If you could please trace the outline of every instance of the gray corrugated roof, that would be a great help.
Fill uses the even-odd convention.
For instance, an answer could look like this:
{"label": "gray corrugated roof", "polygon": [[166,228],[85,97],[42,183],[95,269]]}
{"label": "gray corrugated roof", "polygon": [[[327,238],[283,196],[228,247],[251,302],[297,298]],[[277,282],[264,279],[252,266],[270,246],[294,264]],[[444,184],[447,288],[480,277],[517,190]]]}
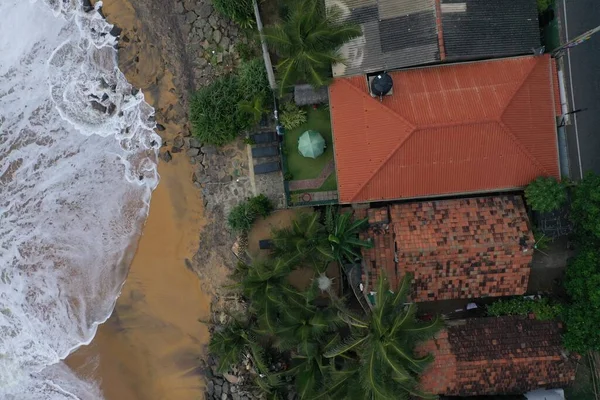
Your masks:
{"label": "gray corrugated roof", "polygon": [[[443,34],[446,53],[448,60],[500,57],[514,55],[531,54],[533,48],[540,47],[540,39],[536,3],[529,0],[441,0]],[[458,4],[466,4],[466,12],[443,12],[446,7]]]}
{"label": "gray corrugated roof", "polygon": [[[327,7],[337,6],[342,10],[342,20],[354,22],[360,25],[363,35],[344,45],[341,50],[346,60],[345,65],[339,64],[333,66],[333,76],[347,76],[441,62],[438,31],[435,0],[325,0]],[[490,58],[531,53],[532,48],[540,46],[535,0],[440,0],[441,16],[445,57],[449,62],[464,59]]]}
{"label": "gray corrugated roof", "polygon": [[342,19],[360,24],[363,35],[344,45],[341,50],[347,60],[345,65],[334,65],[333,70],[334,76],[344,76],[395,69],[402,67],[437,62],[439,58],[438,41],[435,20],[435,0],[326,0],[327,7],[338,6],[342,11]]}

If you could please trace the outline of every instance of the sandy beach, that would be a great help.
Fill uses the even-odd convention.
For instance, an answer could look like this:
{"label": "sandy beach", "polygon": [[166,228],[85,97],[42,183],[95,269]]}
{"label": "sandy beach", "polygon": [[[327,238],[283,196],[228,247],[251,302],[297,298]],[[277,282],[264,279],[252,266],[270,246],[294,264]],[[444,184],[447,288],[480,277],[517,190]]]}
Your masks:
{"label": "sandy beach", "polygon": [[[201,197],[191,178],[193,170],[185,154],[173,154],[173,159],[168,163],[161,161],[159,165],[160,183],[152,196],[149,214],[128,276],[113,313],[109,320],[99,328],[96,336],[90,345],[79,349],[67,359],[67,364],[84,378],[98,382],[107,400],[151,400],[165,399],[182,400],[203,398],[203,382],[199,372],[200,361],[209,338],[207,326],[202,322],[210,318],[210,292],[193,271],[193,257],[198,247],[199,234],[205,222]],[[142,25],[138,13],[128,0],[104,0],[103,11],[108,20],[123,29],[122,37],[127,37],[119,53],[119,62],[122,70],[133,85],[143,90],[147,102],[156,108],[160,134],[167,143],[185,129],[185,108],[181,100],[181,79],[176,91],[173,76],[182,76],[176,65],[169,66],[165,59],[168,55],[161,51],[156,41]]]}

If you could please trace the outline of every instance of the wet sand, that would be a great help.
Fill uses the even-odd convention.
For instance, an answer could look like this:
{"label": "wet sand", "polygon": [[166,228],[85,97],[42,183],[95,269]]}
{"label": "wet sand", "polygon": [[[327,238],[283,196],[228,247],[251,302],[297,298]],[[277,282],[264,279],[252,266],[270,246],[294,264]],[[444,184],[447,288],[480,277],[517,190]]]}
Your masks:
{"label": "wet sand", "polygon": [[[193,171],[186,157],[175,153],[170,163],[159,162],[160,183],[152,196],[149,215],[128,276],[113,313],[107,322],[99,327],[97,334],[91,344],[79,349],[66,360],[67,364],[83,378],[98,382],[106,400],[195,400],[203,398],[203,380],[199,373],[199,359],[204,353],[209,337],[207,326],[201,322],[210,319],[210,291],[191,270],[191,261],[198,247],[199,234],[205,222],[200,192],[193,185],[191,178]],[[168,69],[164,57],[146,32],[129,0],[105,0],[103,10],[109,21],[123,28],[123,35],[128,35],[127,47],[119,52],[119,64],[130,82],[143,90],[147,102],[157,109],[157,121],[166,127],[160,134],[167,142],[182,131],[182,104],[173,83],[177,70]]]}

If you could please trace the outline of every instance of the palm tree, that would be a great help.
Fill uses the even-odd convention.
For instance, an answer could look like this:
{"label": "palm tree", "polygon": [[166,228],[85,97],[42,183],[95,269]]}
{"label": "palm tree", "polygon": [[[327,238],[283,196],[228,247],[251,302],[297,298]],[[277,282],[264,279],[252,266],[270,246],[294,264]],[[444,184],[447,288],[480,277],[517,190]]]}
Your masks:
{"label": "palm tree", "polygon": [[344,61],[338,49],[345,43],[361,34],[360,28],[355,25],[339,22],[340,12],[339,8],[332,8],[326,12],[320,0],[302,0],[293,7],[283,23],[265,29],[263,37],[279,57],[279,62],[276,66],[280,81],[280,94],[283,94],[288,87],[299,81],[305,81],[316,87],[326,85],[330,80],[330,68],[331,64]]}
{"label": "palm tree", "polygon": [[252,300],[251,304],[252,310],[258,317],[260,326],[263,332],[269,333],[277,331],[275,325],[279,317],[279,313],[287,307],[291,305],[303,305],[305,301],[302,295],[294,288],[289,284],[288,279],[289,274],[295,264],[297,256],[286,260],[282,258],[278,258],[271,260],[257,262],[248,268],[247,275],[240,281],[240,286],[244,295],[248,298]]}
{"label": "palm tree", "polygon": [[345,261],[354,262],[361,257],[359,250],[361,248],[371,248],[373,243],[369,240],[363,240],[359,239],[359,233],[367,227],[368,223],[368,218],[352,221],[352,214],[348,212],[340,214],[335,207],[329,206],[326,212],[326,228],[328,235],[327,239],[331,247],[331,251],[333,256],[341,266]]}
{"label": "palm tree", "polygon": [[237,364],[242,361],[243,354],[247,351],[248,347],[255,338],[252,334],[252,327],[250,321],[239,318],[232,318],[226,325],[217,327],[211,338],[209,345],[209,349],[210,353],[216,356],[218,360],[218,372],[221,373],[225,372],[233,365]]}
{"label": "palm tree", "polygon": [[333,260],[333,255],[326,239],[327,233],[324,226],[319,222],[320,216],[318,212],[299,214],[292,223],[291,227],[272,231],[272,239],[274,247],[274,255],[277,257],[284,257],[290,255],[297,255],[301,261],[307,262],[314,266],[321,272],[326,268],[328,262]]}
{"label": "palm tree", "polygon": [[414,356],[414,349],[417,343],[432,337],[442,326],[440,319],[425,323],[416,320],[416,304],[406,305],[406,298],[412,277],[407,274],[402,281],[398,290],[394,295],[389,289],[389,284],[385,278],[380,277],[375,298],[376,303],[370,315],[366,319],[344,312],[341,317],[351,328],[352,333],[347,340],[325,353],[326,358],[347,356],[345,367],[333,374],[335,380],[331,387],[330,392],[334,398],[356,398],[378,400],[391,399],[407,399],[412,396],[426,398],[430,397],[418,390],[418,376],[434,358],[430,355],[420,358]]}

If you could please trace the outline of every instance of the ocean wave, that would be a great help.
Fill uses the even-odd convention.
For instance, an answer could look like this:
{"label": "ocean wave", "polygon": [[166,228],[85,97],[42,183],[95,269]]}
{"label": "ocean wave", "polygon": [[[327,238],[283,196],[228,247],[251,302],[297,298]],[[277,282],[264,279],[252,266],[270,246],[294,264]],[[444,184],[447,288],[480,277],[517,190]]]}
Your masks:
{"label": "ocean wave", "polygon": [[47,0],[43,1],[1,0],[0,11],[3,21],[0,25],[0,200],[0,399],[96,399],[101,395],[93,383],[80,381],[60,362],[74,349],[92,339],[97,327],[111,312],[125,277],[148,210],[151,193],[158,183],[156,167],[160,137],[154,133],[153,109],[145,102],[142,94],[132,88],[118,68],[114,39],[109,33],[112,27],[95,11],[86,13],[76,0]]}

